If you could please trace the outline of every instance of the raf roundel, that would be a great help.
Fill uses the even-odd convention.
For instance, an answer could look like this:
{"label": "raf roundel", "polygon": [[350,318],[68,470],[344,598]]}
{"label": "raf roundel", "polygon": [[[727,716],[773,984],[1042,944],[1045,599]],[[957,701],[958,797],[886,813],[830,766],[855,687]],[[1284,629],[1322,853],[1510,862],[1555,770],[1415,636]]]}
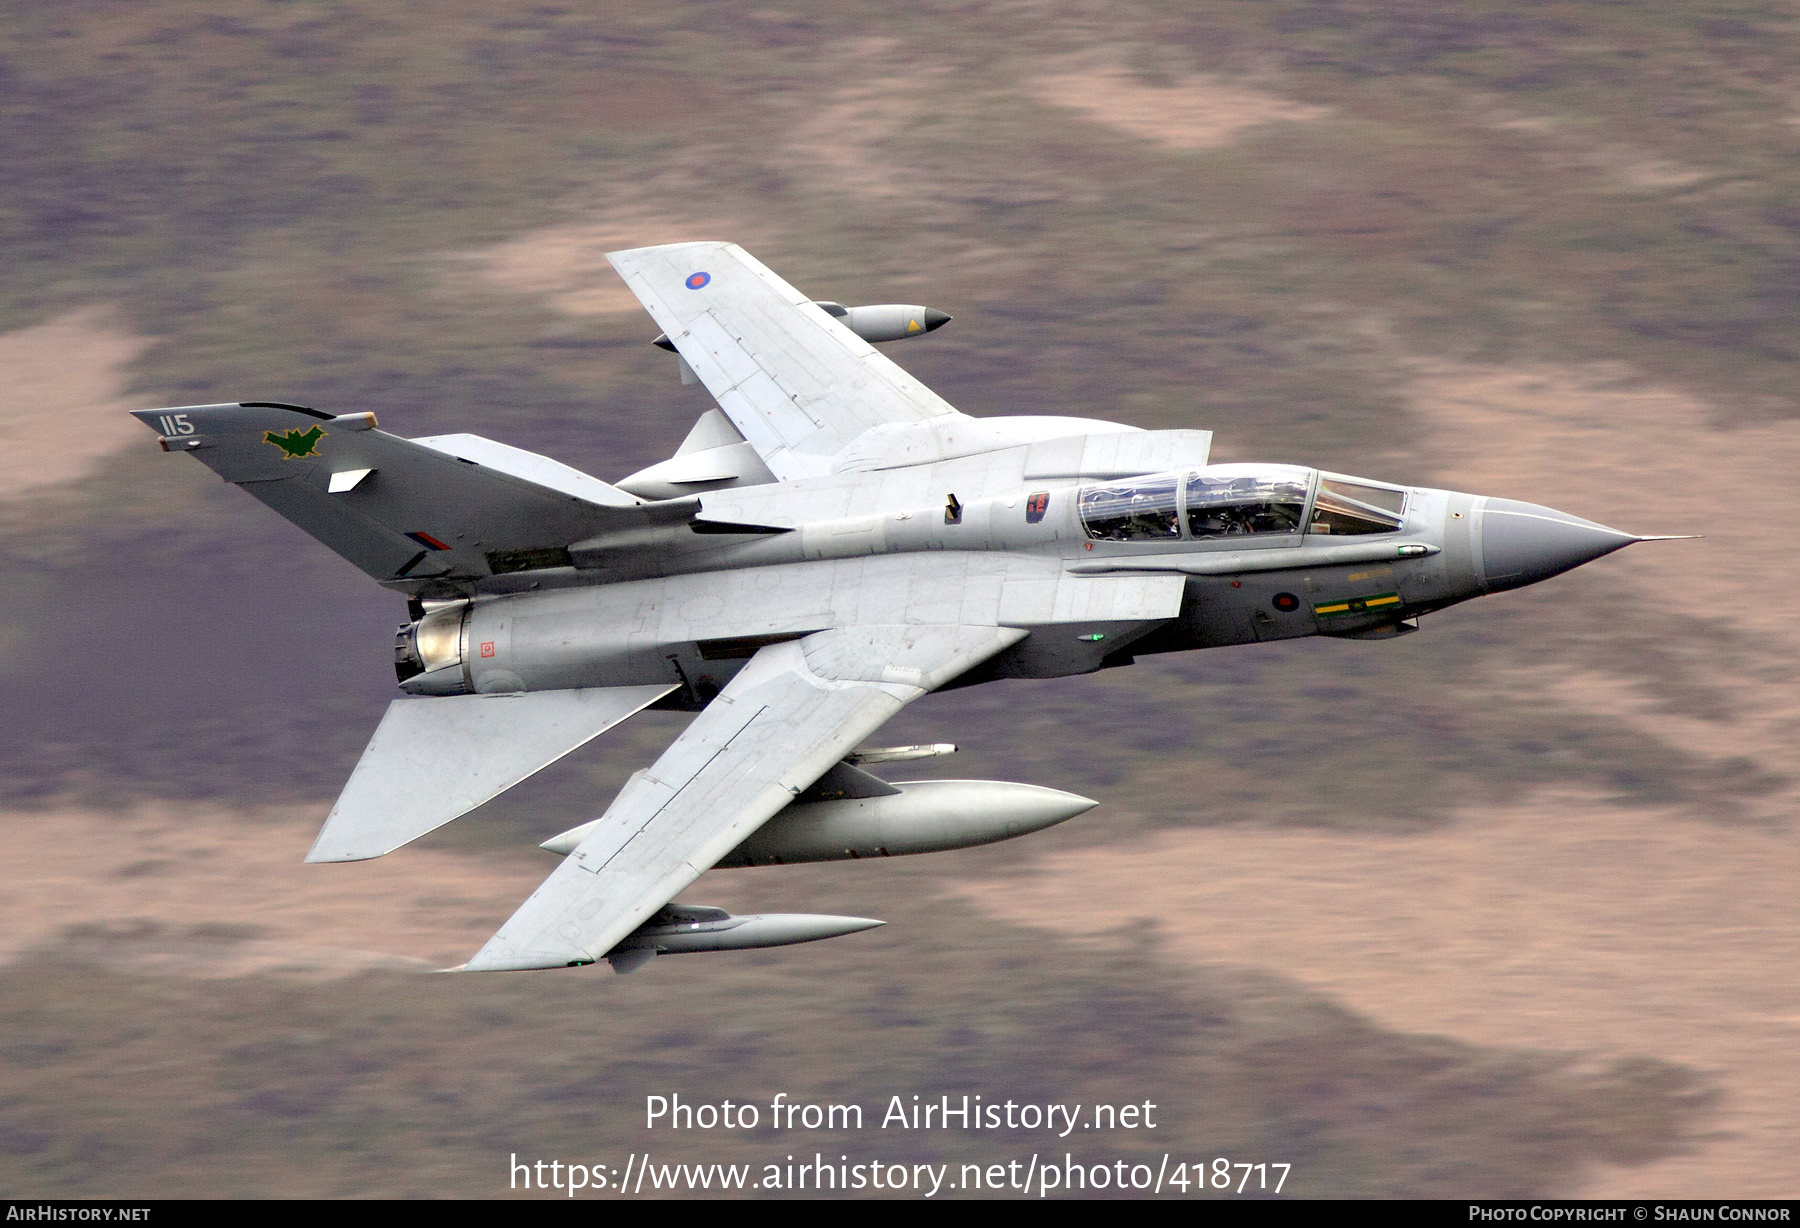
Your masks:
{"label": "raf roundel", "polygon": [[697,290],[706,286],[711,281],[710,274],[704,271],[699,271],[690,275],[685,282],[686,287],[692,290]]}

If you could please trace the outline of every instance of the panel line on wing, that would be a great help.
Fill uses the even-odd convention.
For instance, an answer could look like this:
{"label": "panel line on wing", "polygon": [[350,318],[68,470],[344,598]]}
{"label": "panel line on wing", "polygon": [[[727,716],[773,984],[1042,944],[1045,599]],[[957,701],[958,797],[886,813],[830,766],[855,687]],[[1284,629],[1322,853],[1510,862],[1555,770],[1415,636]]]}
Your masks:
{"label": "panel line on wing", "polygon": [[[667,797],[634,828],[619,826],[624,837],[608,849],[605,844],[591,848],[586,842],[570,857],[583,869],[595,874],[605,870],[643,831],[681,797],[683,793],[695,784],[721,755],[725,754],[758,716],[767,709],[764,705],[748,715],[739,726],[687,779],[670,791]],[[636,782],[628,782],[626,789],[637,783],[641,789],[651,782],[659,789],[670,789],[668,784],[646,773]],[[624,790],[619,797],[624,800]]]}

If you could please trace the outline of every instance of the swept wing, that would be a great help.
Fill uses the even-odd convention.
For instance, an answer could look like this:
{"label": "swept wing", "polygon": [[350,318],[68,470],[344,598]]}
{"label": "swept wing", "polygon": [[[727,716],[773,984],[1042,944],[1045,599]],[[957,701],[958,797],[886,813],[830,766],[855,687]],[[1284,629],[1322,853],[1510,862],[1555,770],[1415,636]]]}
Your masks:
{"label": "swept wing", "polygon": [[872,427],[962,415],[737,245],[705,241],[609,253],[609,260],[739,431],[778,479],[792,480],[828,473],[832,456]]}
{"label": "swept wing", "polygon": [[573,852],[467,965],[468,970],[545,968],[592,962],[604,956],[686,886],[749,836],[902,707],[1024,638],[1023,630],[993,626],[927,625],[863,627],[828,631],[762,648],[651,768],[634,776]]}

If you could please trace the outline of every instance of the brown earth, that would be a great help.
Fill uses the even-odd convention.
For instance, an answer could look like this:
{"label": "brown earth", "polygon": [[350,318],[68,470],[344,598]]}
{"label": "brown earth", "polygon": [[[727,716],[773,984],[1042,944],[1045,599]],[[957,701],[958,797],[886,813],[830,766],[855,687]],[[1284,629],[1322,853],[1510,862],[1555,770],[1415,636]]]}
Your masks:
{"label": "brown earth", "polygon": [[1739,641],[1734,652],[1710,651],[1705,662],[1709,683],[1722,696],[1718,712],[1696,717],[1650,695],[1656,664],[1648,662],[1636,677],[1522,661],[1501,685],[1565,708],[1603,713],[1691,751],[1722,758],[1748,758],[1767,773],[1791,782],[1763,796],[1737,799],[1756,818],[1786,824],[1800,808],[1800,693],[1799,638],[1787,613],[1800,598],[1800,568],[1793,567],[1790,527],[1800,516],[1800,488],[1789,477],[1800,463],[1800,429],[1791,422],[1722,425],[1714,409],[1689,395],[1644,383],[1623,367],[1515,369],[1420,362],[1414,387],[1415,407],[1437,435],[1433,452],[1447,468],[1446,480],[1466,490],[1501,491],[1640,533],[1705,534],[1710,540],[1643,543],[1602,564],[1611,578],[1634,589],[1641,606],[1709,623]]}
{"label": "brown earth", "polygon": [[1030,84],[1034,95],[1041,101],[1080,112],[1089,119],[1129,135],[1171,149],[1193,150],[1227,145],[1249,128],[1272,123],[1317,121],[1330,113],[1327,108],[1287,99],[1244,82],[1203,75],[1186,76],[1166,85],[1143,84],[1121,67],[1108,63],[1076,62],[1061,71],[1035,78]]}
{"label": "brown earth", "polygon": [[535,230],[481,251],[446,257],[450,285],[463,288],[471,280],[481,289],[526,297],[542,297],[558,310],[574,315],[640,314],[643,308],[605,258],[607,252],[657,244],[707,238],[736,239],[743,231],[738,223],[713,220],[672,221],[665,215],[633,215],[627,210],[606,209],[597,220],[568,223]]}
{"label": "brown earth", "polygon": [[1576,1052],[1603,1063],[1650,1055],[1687,1065],[1718,1081],[1726,1095],[1718,1117],[1686,1153],[1648,1166],[1596,1172],[1581,1194],[1590,1197],[1791,1197],[1800,1147],[1800,990],[1790,973],[1800,955],[1800,921],[1793,904],[1800,845],[1789,830],[1724,829],[1692,824],[1679,815],[1626,810],[1594,795],[1543,793],[1507,806],[1468,810],[1447,827],[1414,836],[1216,829],[1159,836],[1133,849],[1044,857],[1031,876],[964,885],[960,894],[997,917],[1024,918],[1072,937],[1136,925],[1153,932],[1164,955],[1200,963],[1244,965],[1295,979],[1394,1030],[1445,1035],[1475,1044]]}
{"label": "brown earth", "polygon": [[233,976],[272,971],[306,975],[343,975],[374,967],[434,969],[464,962],[534,889],[552,866],[482,861],[429,849],[408,849],[404,856],[346,865],[303,863],[326,808],[290,808],[249,814],[209,805],[157,804],[116,815],[73,809],[0,815],[0,862],[30,871],[13,875],[0,899],[0,963],[34,952],[73,948],[85,956],[135,969],[184,975]]}
{"label": "brown earth", "polygon": [[110,308],[96,307],[70,313],[44,324],[0,335],[0,451],[10,459],[10,472],[0,488],[0,503],[21,501],[87,475],[98,461],[143,438],[143,429],[126,411],[138,407],[125,398],[128,367],[152,342],[129,331]]}

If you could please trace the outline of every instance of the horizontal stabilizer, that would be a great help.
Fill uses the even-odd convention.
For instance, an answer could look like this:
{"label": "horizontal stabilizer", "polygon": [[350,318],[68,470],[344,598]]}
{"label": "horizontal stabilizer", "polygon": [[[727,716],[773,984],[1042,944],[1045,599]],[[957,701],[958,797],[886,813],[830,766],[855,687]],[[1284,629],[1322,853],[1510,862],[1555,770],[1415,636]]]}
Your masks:
{"label": "horizontal stabilizer", "polygon": [[477,807],[669,693],[674,686],[640,686],[395,700],[389,707],[306,859],[310,862],[351,861],[379,857]]}
{"label": "horizontal stabilizer", "polygon": [[601,506],[635,506],[639,500],[620,489],[553,459],[473,434],[455,434],[433,437],[416,437],[409,442],[439,451],[471,464],[479,465]]}

